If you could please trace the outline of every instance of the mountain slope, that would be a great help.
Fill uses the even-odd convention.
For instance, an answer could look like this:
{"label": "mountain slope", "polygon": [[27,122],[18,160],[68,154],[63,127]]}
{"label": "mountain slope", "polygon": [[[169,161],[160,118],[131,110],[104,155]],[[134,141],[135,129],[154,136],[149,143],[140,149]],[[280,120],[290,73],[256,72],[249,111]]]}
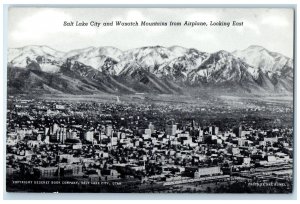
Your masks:
{"label": "mountain slope", "polygon": [[254,67],[259,68],[264,72],[274,72],[278,71],[281,72],[281,70],[285,67],[293,67],[293,60],[279,53],[273,52],[270,51],[260,46],[253,45],[251,46],[250,46],[246,49],[239,51],[234,51],[233,54],[250,65]]}
{"label": "mountain slope", "polygon": [[255,76],[256,81],[260,84],[262,83],[268,87],[273,87],[275,92],[292,92],[293,88],[293,60],[279,53],[272,52],[260,46],[253,45],[243,50],[234,51],[233,54],[234,55],[247,63],[252,66],[252,71],[256,73]]}
{"label": "mountain slope", "polygon": [[[137,48],[125,51],[112,47],[89,47],[84,49],[74,50],[66,53],[57,51],[46,46],[26,46],[26,47],[10,49],[8,57],[9,61],[8,66],[11,71],[9,75],[10,85],[12,90],[29,92],[37,86],[41,92],[61,92],[74,94],[111,93],[130,93],[143,92],[169,94],[179,94],[187,92],[191,89],[223,89],[228,92],[251,93],[259,94],[270,93],[293,93],[293,60],[278,53],[271,52],[260,46],[251,46],[244,50],[231,53],[223,50],[213,53],[202,52],[196,49],[177,46],[168,47],[157,46]],[[24,80],[25,87],[19,87],[17,80]]]}
{"label": "mountain slope", "polygon": [[63,56],[65,53],[55,50],[47,46],[24,46],[26,47],[17,48],[13,48],[8,50],[8,60],[9,66],[24,68],[33,61],[37,62],[39,65],[40,69],[46,72],[57,72],[60,68]]}
{"label": "mountain slope", "polygon": [[123,54],[122,51],[116,48],[112,47],[100,47],[96,48],[94,47],[90,47],[85,49],[75,50],[69,52],[64,55],[64,60],[69,59],[73,62],[77,61],[89,66],[90,66],[100,71],[107,72],[111,74],[115,74],[115,70],[113,69],[113,65],[118,63],[122,54]]}

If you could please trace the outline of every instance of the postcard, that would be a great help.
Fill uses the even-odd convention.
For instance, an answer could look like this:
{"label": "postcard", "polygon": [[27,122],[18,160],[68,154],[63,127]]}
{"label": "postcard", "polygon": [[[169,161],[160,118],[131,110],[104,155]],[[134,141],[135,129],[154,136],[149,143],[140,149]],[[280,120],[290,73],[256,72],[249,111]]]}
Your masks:
{"label": "postcard", "polygon": [[50,7],[44,6],[34,7],[10,6],[8,12],[7,27],[7,112],[6,135],[6,191],[11,192],[127,193],[293,193],[294,137],[294,21],[295,9],[291,8],[200,8],[152,8]]}

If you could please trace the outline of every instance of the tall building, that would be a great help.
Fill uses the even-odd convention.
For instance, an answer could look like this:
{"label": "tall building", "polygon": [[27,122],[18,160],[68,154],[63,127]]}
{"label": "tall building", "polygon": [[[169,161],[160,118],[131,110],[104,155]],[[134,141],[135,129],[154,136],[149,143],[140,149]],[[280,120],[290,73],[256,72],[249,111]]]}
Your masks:
{"label": "tall building", "polygon": [[209,134],[213,134],[213,127],[211,126],[209,126]]}
{"label": "tall building", "polygon": [[145,134],[149,136],[151,136],[151,129],[145,129]]}
{"label": "tall building", "polygon": [[242,135],[242,133],[243,129],[241,124],[239,127],[238,136],[241,137]]}
{"label": "tall building", "polygon": [[121,102],[119,96],[116,96],[117,103],[120,103]]}
{"label": "tall building", "polygon": [[67,133],[67,138],[70,139],[78,139],[77,134],[78,133],[74,130],[72,130],[70,129]]}
{"label": "tall building", "polygon": [[212,135],[218,135],[219,129],[219,127],[215,126],[213,126],[212,129]]}
{"label": "tall building", "polygon": [[112,146],[116,146],[118,143],[118,139],[117,135],[112,137],[111,138],[111,144]]}
{"label": "tall building", "polygon": [[200,126],[199,128],[199,136],[203,136],[204,132],[204,131]]}
{"label": "tall building", "polygon": [[45,138],[44,142],[47,144],[51,143],[50,142],[50,136],[48,134]]}
{"label": "tall building", "polygon": [[112,127],[113,126],[109,125],[106,127],[106,135],[109,137],[113,136],[112,135],[112,130],[113,132]]}
{"label": "tall building", "polygon": [[49,132],[50,128],[46,127],[45,126],[44,134],[47,135],[51,132],[50,131]]}
{"label": "tall building", "polygon": [[199,127],[199,133],[198,140],[202,142],[204,141],[203,134],[204,131],[200,128],[202,127]]}
{"label": "tall building", "polygon": [[171,123],[167,123],[166,128],[166,134],[172,136],[174,136],[176,134],[177,126],[178,125],[174,124],[173,120]]}
{"label": "tall building", "polygon": [[93,142],[94,136],[94,131],[89,131],[85,133],[84,138],[86,141]]}
{"label": "tall building", "polygon": [[67,135],[66,132],[66,128],[64,127],[62,128],[61,128],[57,131],[59,140],[60,143],[64,144],[67,137],[65,136]]}
{"label": "tall building", "polygon": [[193,130],[195,129],[196,125],[195,121],[193,119],[191,125],[191,126]]}
{"label": "tall building", "polygon": [[103,134],[101,130],[99,129],[97,132],[97,136],[99,137],[97,137],[99,142],[100,142],[101,145],[102,139],[101,134]]}
{"label": "tall building", "polygon": [[53,135],[57,134],[57,132],[59,129],[60,128],[58,124],[56,123],[54,123],[50,131],[50,134],[54,134]]}
{"label": "tall building", "polygon": [[155,128],[153,124],[152,123],[151,121],[148,126],[148,130],[149,128],[151,132],[151,134],[154,133],[154,128]]}

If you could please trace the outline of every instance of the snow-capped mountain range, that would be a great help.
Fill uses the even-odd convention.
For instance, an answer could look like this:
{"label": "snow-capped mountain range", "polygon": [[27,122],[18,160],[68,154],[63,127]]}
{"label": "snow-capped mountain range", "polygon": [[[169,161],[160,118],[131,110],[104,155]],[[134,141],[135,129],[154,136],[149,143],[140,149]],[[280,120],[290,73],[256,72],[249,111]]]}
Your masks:
{"label": "snow-capped mountain range", "polygon": [[[97,81],[97,85],[108,79],[112,80],[120,86],[134,92],[136,87],[141,88],[137,91],[150,91],[154,89],[160,93],[171,92],[176,92],[183,87],[199,87],[226,86],[229,88],[235,86],[239,86],[247,92],[259,92],[263,91],[280,92],[292,92],[293,88],[293,60],[279,53],[269,51],[263,47],[254,45],[242,50],[238,50],[231,53],[223,50],[213,53],[202,52],[196,49],[177,46],[168,47],[156,46],[136,48],[124,51],[114,47],[92,47],[64,52],[57,51],[47,46],[27,46],[20,48],[13,48],[8,50],[8,67],[29,70],[38,70],[50,74],[55,74],[60,77],[67,70],[78,74],[78,76],[85,77],[91,76],[88,81]],[[120,88],[111,87],[112,93]],[[101,80],[96,80],[97,76],[101,76]],[[111,84],[107,83],[107,87],[114,86]],[[93,76],[89,75],[93,72]]]}

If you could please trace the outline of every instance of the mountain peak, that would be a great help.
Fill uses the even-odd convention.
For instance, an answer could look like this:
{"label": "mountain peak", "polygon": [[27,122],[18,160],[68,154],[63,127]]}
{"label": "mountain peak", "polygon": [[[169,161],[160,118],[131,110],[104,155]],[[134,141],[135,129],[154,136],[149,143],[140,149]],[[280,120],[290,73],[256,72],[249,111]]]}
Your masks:
{"label": "mountain peak", "polygon": [[16,48],[12,48],[12,49],[17,50],[28,51],[30,50],[35,52],[39,52],[43,51],[41,52],[49,53],[49,54],[57,52],[57,53],[61,53],[63,52],[54,49],[46,45],[29,45],[25,46]]}
{"label": "mountain peak", "polygon": [[[186,48],[179,46],[163,47],[165,46],[151,46],[143,47],[122,51],[115,47],[110,46],[94,47],[89,47],[82,49],[73,50],[66,53],[59,52],[47,46],[41,45],[32,45],[21,48],[9,49],[9,65],[13,68],[27,68],[33,70],[33,65],[39,65],[41,71],[48,72],[53,72],[62,68],[66,59],[72,65],[72,69],[65,73],[69,77],[77,77],[83,87],[90,87],[91,83],[94,87],[98,87],[100,92],[113,92],[115,88],[134,91],[155,91],[161,93],[171,93],[183,84],[195,86],[210,87],[241,84],[246,88],[248,84],[252,84],[256,89],[264,89],[268,91],[278,86],[282,86],[276,82],[284,83],[284,87],[290,90],[290,83],[293,79],[293,61],[290,59],[278,53],[268,51],[261,46],[256,45],[252,45],[245,49],[236,51],[232,53],[225,50],[220,50],[214,53],[201,52],[197,49],[193,48]],[[261,87],[262,81],[266,84],[274,83],[274,86]],[[91,88],[90,92],[93,93],[94,88]],[[37,62],[32,64],[27,62],[33,62]],[[87,80],[89,84],[84,84]],[[106,83],[104,87],[102,83]]]}
{"label": "mountain peak", "polygon": [[232,54],[237,57],[244,61],[256,69],[260,69],[264,73],[268,72],[285,73],[283,70],[292,70],[293,66],[292,59],[288,58],[281,54],[276,52],[272,52],[261,46],[257,45],[252,45],[247,48],[243,50],[238,50],[233,52]]}
{"label": "mountain peak", "polygon": [[229,52],[225,50],[220,50],[214,53],[213,54],[225,56],[233,56],[232,53]]}
{"label": "mountain peak", "polygon": [[244,50],[253,49],[261,50],[265,50],[267,49],[259,45],[250,45],[249,47]]}
{"label": "mountain peak", "polygon": [[215,53],[226,53],[231,54],[231,53],[225,50],[220,50]]}
{"label": "mountain peak", "polygon": [[177,45],[174,45],[167,48],[171,50],[178,49],[185,49],[186,51],[187,48]]}

